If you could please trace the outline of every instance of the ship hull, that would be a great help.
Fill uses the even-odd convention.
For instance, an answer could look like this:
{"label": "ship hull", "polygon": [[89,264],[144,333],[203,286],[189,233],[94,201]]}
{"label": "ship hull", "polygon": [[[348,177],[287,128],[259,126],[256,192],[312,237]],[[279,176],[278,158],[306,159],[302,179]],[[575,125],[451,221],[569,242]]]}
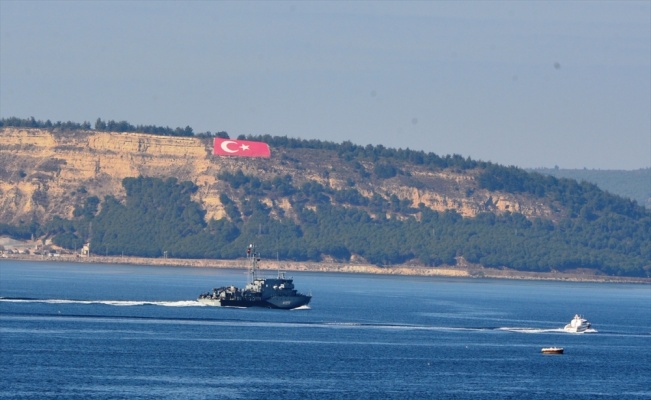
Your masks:
{"label": "ship hull", "polygon": [[292,309],[308,305],[311,299],[309,296],[295,296],[291,297],[283,296],[275,296],[265,300],[225,299],[216,299],[201,297],[196,300],[201,303],[209,306],[243,308],[255,307],[279,309]]}

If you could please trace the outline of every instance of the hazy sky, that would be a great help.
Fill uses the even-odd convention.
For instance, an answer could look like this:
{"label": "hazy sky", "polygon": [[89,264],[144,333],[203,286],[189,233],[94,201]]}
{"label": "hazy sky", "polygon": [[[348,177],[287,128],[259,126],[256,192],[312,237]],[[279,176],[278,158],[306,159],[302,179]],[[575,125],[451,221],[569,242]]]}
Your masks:
{"label": "hazy sky", "polygon": [[97,118],[176,128],[190,126],[197,132],[227,131],[232,138],[242,134],[263,134],[401,148],[448,154],[522,167],[633,169],[651,167],[651,1],[501,1],[336,2],[84,1],[0,1],[0,116],[94,123]]}

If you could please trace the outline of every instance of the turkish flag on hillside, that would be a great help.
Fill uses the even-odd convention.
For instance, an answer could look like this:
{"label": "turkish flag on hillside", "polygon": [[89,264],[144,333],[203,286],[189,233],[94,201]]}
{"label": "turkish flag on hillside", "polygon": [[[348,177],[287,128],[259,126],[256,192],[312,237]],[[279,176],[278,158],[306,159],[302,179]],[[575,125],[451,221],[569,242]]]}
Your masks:
{"label": "turkish flag on hillside", "polygon": [[235,140],[219,138],[214,138],[214,148],[213,155],[228,156],[253,157],[259,157],[270,158],[270,150],[268,145],[263,142],[240,140]]}

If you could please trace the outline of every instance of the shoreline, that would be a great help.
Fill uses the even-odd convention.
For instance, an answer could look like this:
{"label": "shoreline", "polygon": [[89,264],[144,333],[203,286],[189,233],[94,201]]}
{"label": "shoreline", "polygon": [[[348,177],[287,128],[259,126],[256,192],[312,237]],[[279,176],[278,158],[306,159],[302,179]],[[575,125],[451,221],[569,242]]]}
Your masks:
{"label": "shoreline", "polygon": [[[617,277],[585,273],[543,272],[530,272],[505,269],[496,269],[473,265],[434,267],[424,267],[405,265],[401,265],[382,267],[368,264],[299,262],[264,260],[259,266],[260,270],[269,271],[340,273],[412,276],[444,277],[478,279],[542,280],[553,281],[608,283],[626,283],[651,284],[651,278]],[[167,266],[200,268],[247,269],[244,260],[183,259],[173,258],[154,258],[123,256],[97,256],[85,257],[73,255],[45,256],[41,255],[12,254],[1,257],[0,262],[4,260],[23,261],[70,262],[96,264],[122,264],[144,266]]]}

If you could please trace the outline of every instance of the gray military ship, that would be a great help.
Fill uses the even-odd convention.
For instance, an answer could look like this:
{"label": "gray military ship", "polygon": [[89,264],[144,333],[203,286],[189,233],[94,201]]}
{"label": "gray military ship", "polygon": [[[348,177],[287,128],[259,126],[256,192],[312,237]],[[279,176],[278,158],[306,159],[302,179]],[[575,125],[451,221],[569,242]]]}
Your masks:
{"label": "gray military ship", "polygon": [[233,286],[215,288],[210,292],[200,294],[197,300],[205,305],[227,307],[258,307],[282,309],[292,309],[308,305],[311,299],[310,295],[300,293],[294,288],[293,279],[285,277],[284,272],[279,272],[277,278],[261,278],[257,277],[259,254],[255,251],[255,247],[252,243],[247,249],[247,262],[249,266],[249,280],[244,289]]}

